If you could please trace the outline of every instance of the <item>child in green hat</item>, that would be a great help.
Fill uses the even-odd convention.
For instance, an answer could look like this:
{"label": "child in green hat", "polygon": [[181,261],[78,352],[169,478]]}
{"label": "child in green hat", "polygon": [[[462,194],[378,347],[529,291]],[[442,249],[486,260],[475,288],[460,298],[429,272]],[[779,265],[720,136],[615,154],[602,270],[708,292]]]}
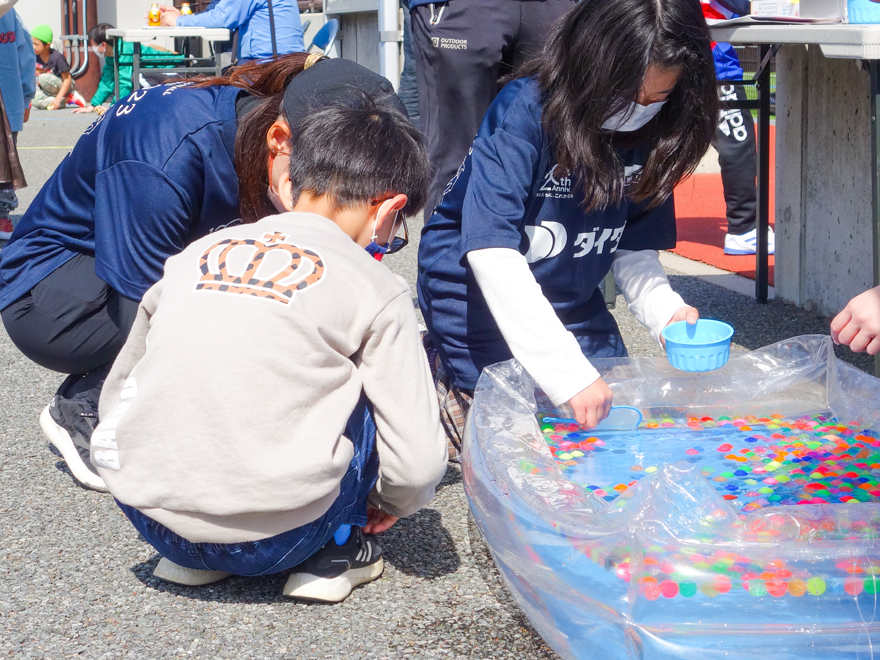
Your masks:
{"label": "child in green hat", "polygon": [[62,54],[50,46],[53,40],[53,32],[49,25],[44,24],[37,26],[30,31],[36,56],[36,67],[37,85],[36,94],[32,103],[34,107],[49,110],[62,108],[67,105],[69,96],[74,92],[74,82],[70,72],[70,65]]}

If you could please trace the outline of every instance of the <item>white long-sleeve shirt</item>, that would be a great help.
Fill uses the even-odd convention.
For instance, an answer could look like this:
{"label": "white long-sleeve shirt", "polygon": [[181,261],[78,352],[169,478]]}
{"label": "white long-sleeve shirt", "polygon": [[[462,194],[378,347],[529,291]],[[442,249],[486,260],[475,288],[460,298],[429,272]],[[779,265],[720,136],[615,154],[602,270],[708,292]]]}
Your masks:
{"label": "white long-sleeve shirt", "polygon": [[[496,322],[513,355],[532,376],[557,406],[598,380],[600,374],[583,354],[574,335],[566,329],[543,294],[524,256],[516,250],[505,248],[488,248],[469,252],[467,258],[479,287]],[[612,271],[631,311],[659,342],[660,333],[676,311],[686,304],[679,294],[673,291],[660,261],[658,252],[653,250],[628,251],[619,249],[615,255]]]}

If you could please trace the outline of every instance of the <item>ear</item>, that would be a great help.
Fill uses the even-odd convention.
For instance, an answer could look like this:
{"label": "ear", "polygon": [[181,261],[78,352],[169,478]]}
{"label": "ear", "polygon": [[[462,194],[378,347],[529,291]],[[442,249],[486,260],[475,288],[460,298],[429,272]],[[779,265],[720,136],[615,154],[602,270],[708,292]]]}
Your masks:
{"label": "ear", "polygon": [[284,170],[279,177],[278,183],[276,189],[279,197],[284,208],[288,211],[292,211],[294,204],[292,197],[293,192],[292,185],[288,171]]}
{"label": "ear", "polygon": [[279,190],[279,185],[278,178],[281,173],[287,171],[289,163],[286,157],[282,157],[281,161],[276,165],[276,160],[280,154],[288,154],[288,146],[291,135],[289,128],[285,120],[279,118],[268,129],[266,138],[268,147],[267,162],[268,177],[270,184]]}
{"label": "ear", "polygon": [[406,205],[408,201],[407,195],[400,193],[391,198],[386,200],[380,204],[377,210],[376,220],[377,234],[382,235],[384,230],[385,233],[390,233],[393,224],[397,218],[398,214]]}
{"label": "ear", "polygon": [[287,147],[291,137],[291,132],[287,123],[284,119],[279,117],[270,127],[267,132],[267,145],[270,153],[283,152],[287,152]]}

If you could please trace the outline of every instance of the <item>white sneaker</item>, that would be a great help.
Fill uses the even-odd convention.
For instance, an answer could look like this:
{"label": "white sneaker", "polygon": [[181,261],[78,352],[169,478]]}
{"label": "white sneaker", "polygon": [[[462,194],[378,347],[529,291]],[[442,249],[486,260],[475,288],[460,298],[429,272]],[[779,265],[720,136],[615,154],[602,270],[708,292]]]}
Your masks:
{"label": "white sneaker", "polygon": [[[724,253],[730,255],[752,255],[756,254],[757,230],[756,228],[741,235],[726,234],[724,248]],[[768,228],[768,255],[773,255],[775,252],[775,235],[772,228]]]}
{"label": "white sneaker", "polygon": [[162,557],[153,572],[153,576],[160,579],[177,584],[189,586],[200,586],[213,583],[229,577],[231,573],[221,571],[193,569],[178,565],[166,558]]}

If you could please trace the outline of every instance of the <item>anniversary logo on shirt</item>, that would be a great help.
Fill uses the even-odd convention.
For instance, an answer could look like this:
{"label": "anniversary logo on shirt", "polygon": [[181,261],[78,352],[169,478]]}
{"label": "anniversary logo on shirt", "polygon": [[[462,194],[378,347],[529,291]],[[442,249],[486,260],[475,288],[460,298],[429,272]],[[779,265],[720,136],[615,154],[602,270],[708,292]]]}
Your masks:
{"label": "anniversary logo on shirt", "polygon": [[550,170],[545,176],[540,188],[537,193],[537,197],[556,198],[562,199],[573,197],[571,176],[565,175],[561,175],[557,177],[556,172],[557,165],[554,164]]}

